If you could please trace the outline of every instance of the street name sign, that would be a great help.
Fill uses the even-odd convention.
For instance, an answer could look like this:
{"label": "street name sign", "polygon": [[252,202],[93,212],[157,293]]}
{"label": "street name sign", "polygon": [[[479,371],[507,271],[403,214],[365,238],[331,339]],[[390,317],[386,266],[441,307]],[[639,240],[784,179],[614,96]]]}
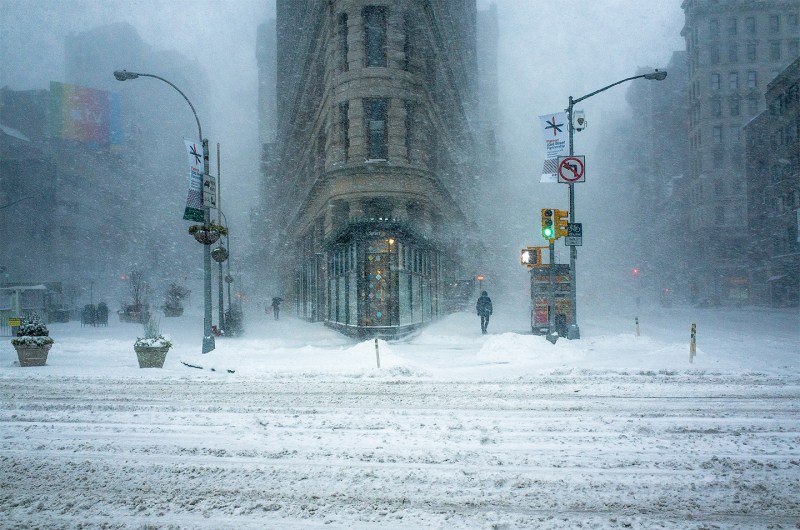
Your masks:
{"label": "street name sign", "polygon": [[203,207],[208,208],[216,208],[217,204],[216,202],[217,198],[216,187],[216,179],[213,175],[205,174],[203,176],[203,186],[202,190],[203,202]]}
{"label": "street name sign", "polygon": [[565,238],[565,246],[582,246],[582,223],[569,223],[567,226],[567,230],[568,234]]}

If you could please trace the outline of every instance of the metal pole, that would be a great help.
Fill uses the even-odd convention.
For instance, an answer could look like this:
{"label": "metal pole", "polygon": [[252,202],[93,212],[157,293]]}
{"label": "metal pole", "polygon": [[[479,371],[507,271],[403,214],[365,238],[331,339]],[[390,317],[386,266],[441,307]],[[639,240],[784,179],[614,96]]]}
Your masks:
{"label": "metal pole", "polygon": [[548,336],[553,336],[555,329],[555,261],[554,240],[550,240],[549,245],[549,288],[548,321]]}
{"label": "metal pole", "polygon": [[[662,80],[666,78],[668,72],[655,69],[654,72],[629,77],[606,86],[576,99],[569,95],[569,103],[567,111],[569,144],[569,156],[574,156],[574,146],[573,137],[574,133],[572,116],[574,105],[599,93],[625,82],[642,78],[650,80]],[[570,270],[571,280],[570,285],[571,305],[572,323],[568,329],[568,338],[573,339],[580,339],[580,333],[577,321],[576,285],[577,281],[576,263],[577,257],[577,247],[572,245],[570,251]],[[574,183],[569,183],[569,223],[575,223],[575,216]]]}
{"label": "metal pole", "polygon": [[[577,246],[573,245],[570,248],[570,281],[571,317],[571,324],[568,329],[567,339],[580,339],[580,334],[579,327],[577,321],[577,303],[576,296],[577,290],[576,286],[577,280],[576,264],[577,258]],[[568,117],[569,156],[574,156],[574,133],[572,116],[574,103],[571,95],[569,98]],[[574,183],[569,183],[569,223],[575,223],[575,208]]]}
{"label": "metal pole", "polygon": [[[212,298],[211,263],[211,245],[203,245],[204,251],[204,333],[202,349],[202,353],[207,353],[215,348],[215,341],[212,329]],[[209,160],[208,139],[202,139],[202,143],[204,160],[204,174],[209,176]],[[210,214],[210,208],[204,206],[204,225],[211,225]]]}
{"label": "metal pole", "polygon": [[[225,331],[226,327],[224,309],[223,282],[223,266],[222,262],[218,262],[218,320],[220,329]],[[222,226],[221,213],[221,174],[220,151],[220,144],[217,142],[217,168],[218,172],[217,179],[217,198],[218,220],[218,224]]]}
{"label": "metal pole", "polygon": [[[210,245],[203,245],[204,267],[204,334],[202,346],[202,353],[206,353],[215,349],[215,343],[212,331],[211,314],[212,316],[211,295],[211,252]],[[118,70],[113,73],[115,78],[120,81],[135,79],[139,77],[151,77],[165,82],[177,91],[189,105],[195,118],[198,128],[198,136],[202,145],[204,164],[204,174],[209,175],[209,159],[208,140],[203,138],[201,125],[194,106],[185,94],[175,85],[169,81],[157,75]],[[211,222],[210,217],[210,211],[209,207],[204,207],[204,225],[208,226]]]}

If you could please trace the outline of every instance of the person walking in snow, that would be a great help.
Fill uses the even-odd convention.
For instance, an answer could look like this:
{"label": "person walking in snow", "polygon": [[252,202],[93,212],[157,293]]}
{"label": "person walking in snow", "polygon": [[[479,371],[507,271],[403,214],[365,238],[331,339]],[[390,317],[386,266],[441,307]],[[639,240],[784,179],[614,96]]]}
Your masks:
{"label": "person walking in snow", "polygon": [[493,311],[492,303],[486,291],[482,291],[481,295],[478,299],[476,305],[476,312],[481,318],[481,326],[482,334],[487,334],[487,330],[490,317]]}
{"label": "person walking in snow", "polygon": [[275,297],[272,299],[272,303],[271,305],[273,309],[274,319],[279,321],[280,304],[283,300],[279,297]]}

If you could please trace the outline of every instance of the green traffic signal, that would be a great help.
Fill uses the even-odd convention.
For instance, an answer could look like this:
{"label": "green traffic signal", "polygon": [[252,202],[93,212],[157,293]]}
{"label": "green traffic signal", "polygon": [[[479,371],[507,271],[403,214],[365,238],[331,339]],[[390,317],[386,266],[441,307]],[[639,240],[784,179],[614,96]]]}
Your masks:
{"label": "green traffic signal", "polygon": [[549,240],[554,238],[553,215],[553,210],[548,208],[541,209],[541,219],[542,235],[544,239]]}

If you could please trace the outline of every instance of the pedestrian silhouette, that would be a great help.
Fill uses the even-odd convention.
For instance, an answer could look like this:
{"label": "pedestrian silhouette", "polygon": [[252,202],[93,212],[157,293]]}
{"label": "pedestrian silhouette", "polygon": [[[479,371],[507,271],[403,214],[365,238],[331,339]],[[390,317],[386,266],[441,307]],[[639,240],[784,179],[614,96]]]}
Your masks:
{"label": "pedestrian silhouette", "polygon": [[279,297],[275,297],[272,299],[272,303],[271,305],[273,309],[274,319],[279,321],[280,305],[283,300],[283,299]]}
{"label": "pedestrian silhouette", "polygon": [[481,332],[486,335],[490,317],[493,311],[492,303],[486,291],[482,291],[481,295],[478,299],[476,305],[476,312],[481,318]]}

